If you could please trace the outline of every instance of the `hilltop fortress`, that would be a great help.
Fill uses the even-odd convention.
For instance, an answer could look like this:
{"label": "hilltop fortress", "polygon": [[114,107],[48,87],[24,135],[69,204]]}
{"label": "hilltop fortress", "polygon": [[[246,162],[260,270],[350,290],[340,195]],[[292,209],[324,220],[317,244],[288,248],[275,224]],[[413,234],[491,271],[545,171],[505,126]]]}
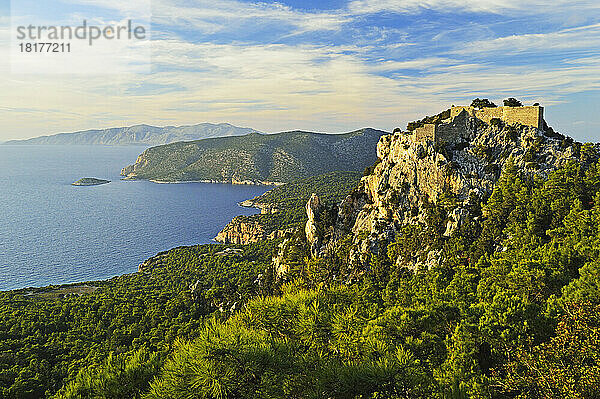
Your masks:
{"label": "hilltop fortress", "polygon": [[468,121],[468,115],[489,124],[490,124],[494,118],[509,124],[513,124],[518,123],[522,125],[536,127],[534,128],[542,129],[544,125],[543,112],[543,107],[535,105],[536,106],[509,106],[478,108],[467,106],[453,106],[450,110],[450,117],[437,123],[426,123],[422,126],[416,128],[410,132],[413,136],[414,142],[427,141],[432,141],[436,144],[444,144],[460,141],[460,134],[465,131],[465,125]]}

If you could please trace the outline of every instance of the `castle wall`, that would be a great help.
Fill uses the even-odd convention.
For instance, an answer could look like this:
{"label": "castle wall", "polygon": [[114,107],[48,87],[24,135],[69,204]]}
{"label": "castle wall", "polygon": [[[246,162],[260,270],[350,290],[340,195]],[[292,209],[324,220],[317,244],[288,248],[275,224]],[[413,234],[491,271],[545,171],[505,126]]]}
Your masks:
{"label": "castle wall", "polygon": [[436,144],[442,144],[457,143],[463,140],[462,134],[468,131],[467,127],[468,115],[483,121],[489,124],[492,119],[497,118],[509,124],[517,123],[538,128],[543,128],[543,107],[537,106],[507,107],[501,107],[478,109],[468,106],[451,107],[450,117],[450,121],[446,123],[434,124],[427,124],[414,130],[412,134],[413,141],[418,142],[432,141]]}
{"label": "castle wall", "polygon": [[489,124],[492,119],[497,118],[499,119],[503,119],[504,111],[503,111],[505,107],[499,107],[495,108],[486,108],[479,110],[475,110],[475,117],[484,121]]}
{"label": "castle wall", "polygon": [[516,123],[520,123],[524,125],[540,128],[543,126],[543,107],[537,106],[508,107],[504,106],[502,107],[478,109],[468,106],[451,107],[451,119],[457,116],[464,110],[472,116],[489,124],[492,119],[497,118],[502,120],[509,124]]}
{"label": "castle wall", "polygon": [[503,115],[502,119],[508,123],[520,123],[524,125],[533,126],[537,128],[543,128],[543,107],[535,106],[528,106],[526,107],[503,107]]}
{"label": "castle wall", "polygon": [[436,131],[436,124],[425,124],[424,126],[415,129],[413,135],[413,140],[416,142],[423,142],[428,140],[435,141]]}
{"label": "castle wall", "polygon": [[467,130],[467,113],[462,113],[462,112],[452,119],[450,123],[445,123],[437,125],[435,133],[435,144],[442,144],[457,143],[462,141],[462,135],[464,135]]}
{"label": "castle wall", "polygon": [[424,124],[424,126],[414,129],[412,138],[414,142],[419,142],[431,141],[437,144],[446,144],[458,142],[462,140],[461,136],[466,130],[467,113],[463,113],[452,119],[452,121],[448,123],[436,124]]}

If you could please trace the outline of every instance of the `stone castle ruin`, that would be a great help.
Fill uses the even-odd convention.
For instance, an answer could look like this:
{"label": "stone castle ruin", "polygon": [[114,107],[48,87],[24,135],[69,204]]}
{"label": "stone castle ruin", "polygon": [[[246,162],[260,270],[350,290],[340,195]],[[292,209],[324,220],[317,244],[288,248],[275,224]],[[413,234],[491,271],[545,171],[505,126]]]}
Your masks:
{"label": "stone castle ruin", "polygon": [[432,123],[426,123],[421,127],[415,128],[412,132],[414,142],[431,141],[437,144],[442,144],[455,143],[461,140],[461,133],[465,132],[469,120],[468,115],[489,124],[494,119],[498,119],[508,124],[520,123],[520,124],[537,128],[542,129],[544,125],[543,112],[543,107],[535,105],[536,106],[524,106],[512,107],[508,106],[496,107],[488,107],[480,109],[469,106],[453,106],[450,110],[450,117],[438,124]]}

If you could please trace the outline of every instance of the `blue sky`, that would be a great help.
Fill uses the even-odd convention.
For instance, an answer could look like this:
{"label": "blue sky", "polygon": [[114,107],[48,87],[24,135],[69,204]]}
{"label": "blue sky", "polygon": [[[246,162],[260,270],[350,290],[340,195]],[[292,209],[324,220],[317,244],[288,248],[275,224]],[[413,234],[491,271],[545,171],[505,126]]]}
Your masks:
{"label": "blue sky", "polygon": [[[467,104],[475,97],[487,97],[498,103],[506,97],[517,97],[525,103],[539,102],[546,107],[546,120],[558,130],[583,141],[597,141],[600,128],[600,7],[599,1],[433,0],[361,0],[256,2],[243,0],[199,1],[183,0],[153,0],[152,6],[152,73],[112,75],[27,75],[11,72],[7,62],[1,63],[0,140],[84,129],[136,124],[175,125],[205,122],[227,122],[268,132],[298,129],[332,132],[348,131],[368,126],[387,130],[406,126],[406,122],[439,112],[453,104]],[[149,4],[143,0],[120,2],[112,0],[37,0],[28,12],[37,13],[52,21],[75,20],[83,14],[107,20],[136,16],[137,9]],[[10,45],[10,9],[6,1],[0,8],[0,49],[6,53]],[[13,0],[13,11],[25,9],[25,1]]]}

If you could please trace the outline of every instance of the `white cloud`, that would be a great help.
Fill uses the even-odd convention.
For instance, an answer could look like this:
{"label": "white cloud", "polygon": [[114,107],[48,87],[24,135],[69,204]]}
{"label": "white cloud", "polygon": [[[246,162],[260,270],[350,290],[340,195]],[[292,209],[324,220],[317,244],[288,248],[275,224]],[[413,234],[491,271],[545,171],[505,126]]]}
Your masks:
{"label": "white cloud", "polygon": [[[296,34],[309,31],[338,31],[360,14],[379,12],[414,12],[421,6],[443,10],[461,10],[519,14],[530,4],[533,10],[543,2],[491,1],[428,0],[424,2],[371,0],[353,1],[347,9],[328,12],[304,12],[278,4],[249,3],[230,0],[217,2],[197,1],[190,5],[171,0],[154,0],[155,21],[164,29],[153,33],[153,60],[156,72],[151,75],[121,75],[109,79],[91,76],[53,77],[12,75],[0,81],[0,122],[3,138],[38,135],[63,131],[144,123],[158,124],[187,124],[205,121],[234,123],[266,131],[277,131],[297,128],[324,131],[346,131],[366,125],[390,130],[411,120],[436,112],[452,104],[466,103],[475,97],[489,97],[496,101],[511,96],[546,105],[559,103],[570,93],[600,89],[599,25],[590,25],[543,34],[531,34],[468,42],[454,41],[450,50],[427,51],[428,43],[419,42],[418,38],[402,37],[405,42],[378,45],[369,37],[357,37],[343,45],[280,44],[218,43],[202,42],[202,34],[239,32],[249,28],[283,27],[282,34]],[[541,48],[557,57],[565,50],[589,51],[590,57],[564,60],[557,65],[534,61]],[[495,61],[496,54],[522,54],[532,54],[532,62],[527,65],[501,65]],[[548,7],[599,7],[595,2],[566,2],[561,0]],[[175,35],[179,27],[197,34],[193,43]],[[374,36],[403,35],[399,30],[374,29]],[[99,4],[121,6],[109,0],[89,0]]]}
{"label": "white cloud", "polygon": [[515,35],[497,38],[489,40],[476,41],[464,44],[454,53],[459,54],[468,54],[493,53],[501,55],[507,55],[521,53],[544,53],[561,51],[566,50],[572,51],[579,50],[587,50],[596,52],[600,45],[600,24],[595,24],[574,28],[566,29],[548,33]]}
{"label": "white cloud", "polygon": [[543,0],[524,1],[520,0],[420,0],[354,0],[349,3],[348,9],[355,14],[370,14],[382,12],[411,13],[415,12],[421,9],[431,9],[439,11],[458,11],[481,12],[499,14],[540,14],[551,13],[558,9],[585,10],[600,10],[600,4],[595,0],[554,0],[550,2]]}
{"label": "white cloud", "polygon": [[380,71],[387,71],[387,72],[403,70],[424,70],[445,65],[447,66],[452,65],[456,65],[457,60],[439,57],[427,57],[423,58],[415,59],[407,61],[384,60],[376,64],[373,68],[373,70]]}
{"label": "white cloud", "polygon": [[[2,91],[10,101],[2,104],[13,111],[0,110],[0,125],[7,126],[14,120],[26,120],[28,128],[39,134],[59,131],[139,123],[168,124],[182,124],[206,121],[224,121],[268,131],[278,131],[298,128],[325,131],[344,131],[367,125],[390,130],[425,114],[431,114],[453,103],[463,103],[480,96],[491,97],[497,100],[513,95],[529,102],[558,103],[564,95],[585,90],[600,89],[600,58],[581,59],[565,66],[505,66],[500,70],[491,65],[473,63],[457,66],[455,60],[438,57],[429,57],[401,62],[370,63],[364,60],[362,52],[347,53],[347,47],[298,45],[244,45],[204,43],[197,44],[170,39],[154,42],[154,61],[160,68],[153,75],[121,76],[111,81],[97,77],[58,79],[48,79],[38,76],[27,76],[2,82]],[[389,72],[413,68],[423,69],[419,76],[380,75]],[[30,112],[43,112],[50,103],[53,109],[69,110],[63,114],[48,112],[43,119],[32,117]]]}
{"label": "white cloud", "polygon": [[117,11],[122,17],[130,17],[135,16],[136,18],[145,20],[150,18],[152,13],[152,0],[130,0],[124,1],[102,0],[67,0],[64,2],[72,4],[97,7],[101,9],[105,9]]}
{"label": "white cloud", "polygon": [[184,6],[174,0],[157,0],[153,2],[154,20],[159,23],[171,26],[192,27],[204,33],[213,33],[223,30],[235,30],[244,29],[244,24],[259,24],[268,25],[277,22],[287,24],[296,28],[295,32],[322,31],[338,30],[345,23],[349,21],[348,17],[338,12],[307,12],[299,11],[278,3],[249,3],[232,0],[211,1],[201,0]]}

